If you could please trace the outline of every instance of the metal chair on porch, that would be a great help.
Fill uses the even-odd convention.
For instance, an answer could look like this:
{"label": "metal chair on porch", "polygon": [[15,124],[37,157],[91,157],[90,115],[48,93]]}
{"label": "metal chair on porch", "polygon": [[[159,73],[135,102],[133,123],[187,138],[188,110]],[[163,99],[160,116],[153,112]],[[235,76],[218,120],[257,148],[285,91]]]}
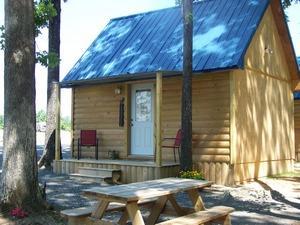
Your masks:
{"label": "metal chair on porch", "polygon": [[174,140],[174,143],[169,145],[162,145],[162,148],[166,148],[173,149],[174,159],[175,163],[176,161],[176,149],[178,153],[179,160],[180,162],[180,149],[182,141],[182,132],[180,128],[177,132],[176,137],[174,138],[165,138],[164,137],[163,142],[169,140]]}
{"label": "metal chair on porch", "polygon": [[81,130],[80,133],[80,137],[78,140],[78,146],[77,159],[79,160],[81,157],[81,148],[82,146],[87,147],[95,147],[95,157],[97,161],[98,159],[98,143],[97,134],[96,130]]}

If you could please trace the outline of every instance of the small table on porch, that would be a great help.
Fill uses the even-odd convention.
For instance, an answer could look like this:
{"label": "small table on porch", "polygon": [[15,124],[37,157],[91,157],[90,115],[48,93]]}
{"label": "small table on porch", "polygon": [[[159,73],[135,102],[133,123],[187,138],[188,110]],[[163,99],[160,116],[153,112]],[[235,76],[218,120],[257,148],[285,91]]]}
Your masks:
{"label": "small table on porch", "polygon": [[[198,190],[212,185],[212,182],[208,181],[174,178],[164,178],[166,179],[161,179],[116,186],[102,187],[97,187],[84,190],[84,195],[95,198],[99,200],[98,204],[95,210],[92,214],[92,218],[100,220],[100,224],[113,224],[101,220],[110,202],[124,203],[126,207],[118,223],[119,224],[125,224],[129,217],[133,225],[145,225],[143,224],[151,225],[155,224],[161,214],[164,210],[167,202],[169,201],[177,215],[180,216],[190,213],[191,211],[199,211],[204,209],[204,204],[199,194]],[[193,205],[193,209],[182,208],[177,202],[175,196],[178,192],[187,192],[188,195]],[[150,200],[152,199],[156,199],[153,206],[151,207],[149,216],[144,222],[139,206],[139,202]]]}

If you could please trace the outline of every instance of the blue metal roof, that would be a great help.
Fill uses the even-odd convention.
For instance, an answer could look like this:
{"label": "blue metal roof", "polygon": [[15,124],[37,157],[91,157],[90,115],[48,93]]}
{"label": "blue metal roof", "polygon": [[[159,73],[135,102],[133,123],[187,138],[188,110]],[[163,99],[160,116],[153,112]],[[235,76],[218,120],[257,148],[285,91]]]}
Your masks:
{"label": "blue metal roof", "polygon": [[299,100],[300,98],[300,92],[298,91],[296,92],[294,92],[294,98],[295,100]]}
{"label": "blue metal roof", "polygon": [[300,69],[300,57],[297,57],[297,61],[299,69]]}
{"label": "blue metal roof", "polygon": [[[63,84],[70,84],[74,81],[86,81],[108,79],[137,74],[145,74],[160,71],[182,71],[182,62],[183,30],[181,10],[178,6],[165,9],[119,18],[111,20],[105,28],[87,50],[62,81]],[[200,2],[194,3],[194,23],[193,72],[203,72],[243,67],[244,55],[267,7],[269,4],[269,0],[205,0]]]}

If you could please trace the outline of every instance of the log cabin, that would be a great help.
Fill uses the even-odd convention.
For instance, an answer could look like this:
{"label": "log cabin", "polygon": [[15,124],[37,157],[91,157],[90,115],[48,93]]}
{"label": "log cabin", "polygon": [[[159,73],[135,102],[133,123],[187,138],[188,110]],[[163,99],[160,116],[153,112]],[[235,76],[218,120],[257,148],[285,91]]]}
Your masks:
{"label": "log cabin", "polygon": [[[294,118],[295,136],[295,157],[296,161],[300,162],[300,89],[299,91],[298,87],[294,93]],[[300,57],[297,57],[297,59],[299,70],[300,68]]]}
{"label": "log cabin", "polygon": [[[204,0],[193,4],[194,35],[193,40],[192,120],[193,140],[193,167],[203,172],[205,178],[220,184],[229,185],[292,170],[295,157],[293,102],[293,92],[299,80],[299,73],[295,53],[280,0]],[[126,183],[148,180],[177,175],[179,170],[178,157],[175,163],[172,149],[164,148],[166,138],[174,138],[181,126],[182,56],[183,30],[181,10],[179,6],[160,10],[112,19],[61,82],[60,88],[72,88],[72,147],[73,159],[54,161],[54,169],[56,173],[76,173],[79,167],[117,169],[121,171],[121,182]],[[78,141],[82,130],[96,130],[98,141],[97,160],[92,147],[81,147],[79,159]],[[112,152],[117,153],[118,159],[111,159]]]}

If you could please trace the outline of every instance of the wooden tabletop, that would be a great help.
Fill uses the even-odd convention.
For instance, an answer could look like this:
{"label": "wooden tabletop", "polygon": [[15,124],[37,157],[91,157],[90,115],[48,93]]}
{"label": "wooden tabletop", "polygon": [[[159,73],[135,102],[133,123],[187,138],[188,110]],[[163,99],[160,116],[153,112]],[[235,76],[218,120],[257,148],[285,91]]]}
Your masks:
{"label": "wooden tabletop", "polygon": [[96,187],[88,189],[83,190],[83,194],[89,197],[95,197],[104,200],[109,200],[113,201],[126,203],[126,202],[143,200],[163,196],[193,189],[199,189],[211,186],[213,182],[201,180],[186,179],[178,178],[167,178],[161,179],[148,181],[115,186],[101,187]]}

